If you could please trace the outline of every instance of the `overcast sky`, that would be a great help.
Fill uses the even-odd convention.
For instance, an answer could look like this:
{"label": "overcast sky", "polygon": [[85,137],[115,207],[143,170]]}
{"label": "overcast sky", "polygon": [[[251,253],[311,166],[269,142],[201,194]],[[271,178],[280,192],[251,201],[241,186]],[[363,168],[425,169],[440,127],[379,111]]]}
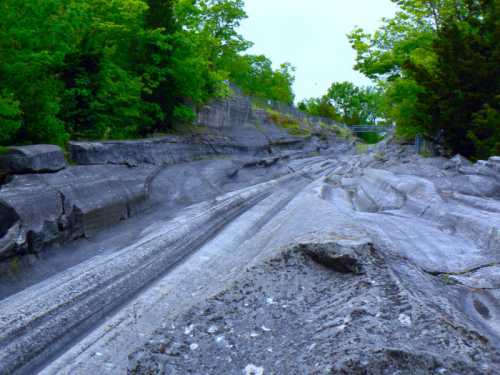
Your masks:
{"label": "overcast sky", "polygon": [[322,96],[333,81],[351,81],[359,85],[368,85],[370,81],[354,70],[355,56],[346,36],[356,25],[361,26],[366,30],[374,31],[379,25],[382,17],[391,17],[396,10],[390,0],[246,0],[246,8],[249,18],[243,22],[241,29],[242,34],[256,45],[248,52],[255,54],[264,54],[273,60],[276,66],[283,62],[289,62],[297,68],[296,75],[295,92],[298,100],[305,98]]}

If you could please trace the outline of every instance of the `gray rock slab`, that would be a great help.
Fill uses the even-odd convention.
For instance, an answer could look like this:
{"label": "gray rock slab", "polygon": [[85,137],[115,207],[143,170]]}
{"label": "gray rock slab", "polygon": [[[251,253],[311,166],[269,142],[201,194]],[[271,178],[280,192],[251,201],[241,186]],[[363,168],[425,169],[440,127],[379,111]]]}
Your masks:
{"label": "gray rock slab", "polygon": [[56,172],[66,167],[66,163],[63,151],[59,146],[53,145],[33,145],[29,146],[20,146],[10,147],[7,153],[0,156],[0,168],[5,170],[12,174],[31,173],[37,173]]}
{"label": "gray rock slab", "polygon": [[[28,252],[37,252],[53,242],[62,242],[82,236],[90,236],[94,233],[129,217],[137,213],[147,204],[149,177],[156,174],[156,169],[151,166],[134,169],[123,166],[105,165],[101,166],[82,166],[70,167],[56,173],[48,174],[32,174],[18,175],[0,189],[0,198],[19,218],[19,232],[16,241],[16,254],[22,255]],[[6,224],[8,217],[5,212],[0,212]]]}

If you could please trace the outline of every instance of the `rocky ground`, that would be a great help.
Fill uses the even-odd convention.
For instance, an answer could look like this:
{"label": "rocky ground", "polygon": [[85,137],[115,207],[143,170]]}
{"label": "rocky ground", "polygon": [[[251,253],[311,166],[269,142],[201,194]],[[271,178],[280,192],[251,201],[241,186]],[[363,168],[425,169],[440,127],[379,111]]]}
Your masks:
{"label": "rocky ground", "polygon": [[11,169],[0,190],[0,374],[6,374],[181,374],[493,374],[500,373],[500,157],[474,163],[461,158],[424,158],[415,154],[414,146],[401,145],[389,139],[361,154],[335,125],[325,127],[319,120],[301,119],[303,137],[292,136],[267,118],[264,110],[254,109],[249,99],[240,96],[227,103],[216,103],[200,114],[207,134],[137,141],[71,144],[75,165],[67,165],[60,150],[49,145],[18,149],[0,158],[3,166]]}
{"label": "rocky ground", "polygon": [[445,315],[415,298],[402,287],[379,252],[371,243],[360,240],[332,240],[321,243],[304,243],[288,249],[250,269],[228,289],[189,309],[186,313],[175,317],[169,326],[156,332],[144,348],[130,355],[129,374],[392,374],[494,374],[500,371],[500,354],[479,334],[456,325]]}
{"label": "rocky ground", "polygon": [[[500,374],[498,284],[499,280],[499,158],[474,165],[458,157],[450,161],[443,158],[427,159],[416,156],[403,147],[391,143],[378,145],[370,154],[341,163],[334,172],[314,182],[290,204],[291,209],[279,219],[281,228],[273,233],[276,238],[288,231],[289,245],[274,247],[267,257],[261,257],[226,289],[174,316],[165,315],[163,327],[150,336],[148,343],[130,355],[128,373],[133,374],[462,374]],[[255,245],[262,243],[255,237]]]}

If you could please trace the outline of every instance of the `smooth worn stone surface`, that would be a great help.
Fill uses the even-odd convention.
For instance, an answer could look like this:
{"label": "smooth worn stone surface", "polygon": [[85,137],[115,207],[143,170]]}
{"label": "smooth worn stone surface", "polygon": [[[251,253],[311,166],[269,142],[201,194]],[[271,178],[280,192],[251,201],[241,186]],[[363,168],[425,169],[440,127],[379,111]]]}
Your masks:
{"label": "smooth worn stone surface", "polygon": [[[90,237],[96,232],[130,217],[147,204],[149,177],[156,174],[155,168],[151,166],[135,170],[124,166],[105,166],[70,167],[54,174],[34,174],[18,175],[0,189],[0,200],[19,217],[19,226],[15,244],[14,253],[20,255],[39,252],[47,245],[57,242],[63,242],[83,236]],[[7,212],[0,212],[3,222],[9,225]]]}
{"label": "smooth worn stone surface", "polygon": [[[319,367],[327,373],[416,373],[497,374],[500,331],[496,271],[487,269],[499,263],[500,208],[498,198],[462,193],[475,190],[479,180],[467,179],[468,189],[454,185],[456,176],[487,176],[482,169],[472,169],[469,174],[448,166],[445,158],[421,158],[388,141],[382,159],[373,153],[356,155],[347,142],[331,144],[330,152],[312,156],[292,153],[279,157],[203,160],[193,163],[171,165],[156,171],[147,188],[153,208],[154,216],[139,216],[131,237],[110,230],[113,240],[91,242],[96,247],[116,247],[30,287],[0,303],[0,315],[6,317],[2,345],[9,350],[0,363],[7,369],[31,370],[38,362],[46,365],[41,374],[85,374],[99,372],[103,367],[117,373],[160,374],[167,373],[240,374],[247,370],[274,373],[315,373]],[[66,348],[56,360],[48,360],[69,339],[77,339],[87,326],[92,332]],[[126,166],[99,165],[92,168],[123,168],[125,177]],[[107,319],[98,322],[88,318],[110,314]],[[107,310],[121,305],[113,315]],[[134,297],[131,290],[144,290]],[[54,315],[54,306],[64,306]],[[15,311],[23,311],[22,320]]]}
{"label": "smooth worn stone surface", "polygon": [[6,154],[0,155],[0,168],[7,171],[12,174],[31,173],[37,173],[56,172],[66,167],[66,163],[63,151],[59,146],[53,145],[33,145],[31,146],[20,146],[10,147],[8,152]]}
{"label": "smooth worn stone surface", "polygon": [[[69,167],[57,173],[16,175],[0,188],[0,213],[5,219],[0,227],[0,247],[7,258],[0,269],[0,373],[54,375],[64,374],[79,375],[108,373],[155,374],[383,374],[496,374],[500,372],[500,290],[498,266],[500,262],[500,182],[497,157],[471,164],[461,158],[421,158],[412,145],[399,145],[392,137],[363,154],[356,153],[352,141],[315,133],[313,123],[310,137],[293,137],[271,122],[265,110],[249,109],[250,102],[240,98],[231,103],[214,103],[207,118],[209,132],[198,136],[124,142],[85,143],[81,148],[82,165]],[[38,259],[28,265],[18,259]]]}

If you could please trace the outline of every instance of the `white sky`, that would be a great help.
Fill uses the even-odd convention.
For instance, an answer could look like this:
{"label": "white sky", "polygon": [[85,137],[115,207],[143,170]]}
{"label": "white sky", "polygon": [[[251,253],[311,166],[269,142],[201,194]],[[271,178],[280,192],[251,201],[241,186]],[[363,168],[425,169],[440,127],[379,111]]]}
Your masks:
{"label": "white sky", "polygon": [[283,62],[289,62],[297,68],[295,90],[297,101],[306,98],[323,96],[333,81],[351,81],[359,85],[367,85],[371,82],[359,73],[353,70],[355,55],[346,36],[355,26],[360,26],[369,31],[374,31],[381,23],[381,17],[391,17],[395,12],[396,8],[390,0],[246,0],[246,8],[249,18],[242,23],[241,31],[245,38],[256,44],[248,52],[254,54],[264,54],[270,58],[277,67]]}

